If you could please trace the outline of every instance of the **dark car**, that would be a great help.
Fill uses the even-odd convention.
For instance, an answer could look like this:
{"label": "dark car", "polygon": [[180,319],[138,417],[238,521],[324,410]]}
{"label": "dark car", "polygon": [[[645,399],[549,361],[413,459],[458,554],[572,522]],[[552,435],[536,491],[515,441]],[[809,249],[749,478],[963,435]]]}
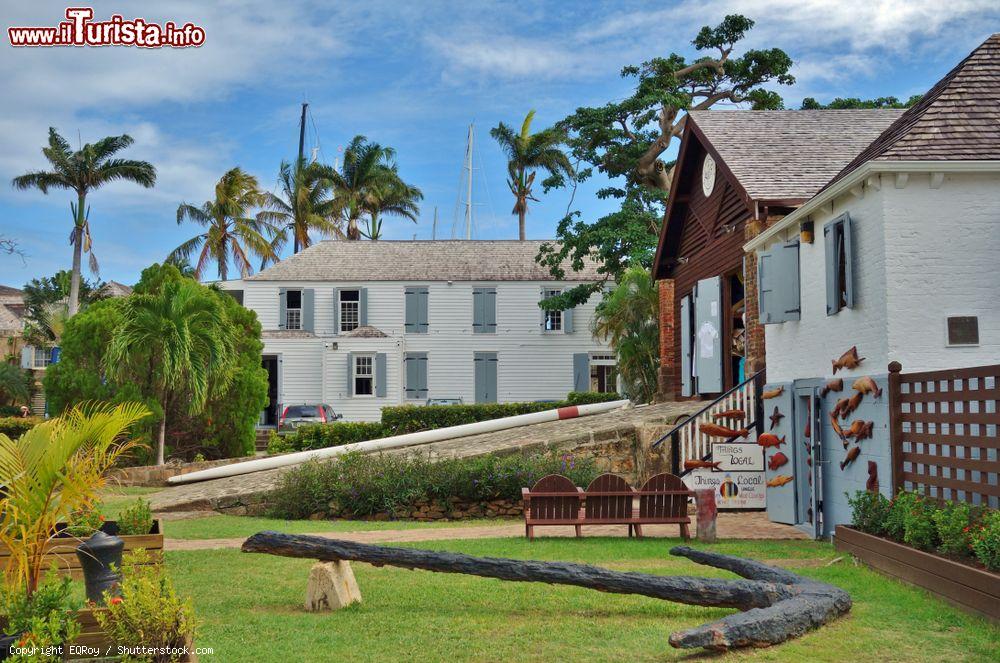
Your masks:
{"label": "dark car", "polygon": [[333,422],[340,418],[328,404],[304,404],[300,405],[288,405],[283,408],[278,424],[278,432],[292,432],[302,425],[307,425]]}

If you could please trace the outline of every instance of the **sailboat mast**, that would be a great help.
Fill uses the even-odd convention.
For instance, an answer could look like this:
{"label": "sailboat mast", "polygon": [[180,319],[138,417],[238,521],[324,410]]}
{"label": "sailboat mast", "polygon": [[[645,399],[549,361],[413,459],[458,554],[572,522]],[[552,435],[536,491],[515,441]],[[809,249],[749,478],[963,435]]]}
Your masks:
{"label": "sailboat mast", "polygon": [[467,179],[467,196],[465,213],[466,235],[466,240],[471,239],[472,219],[472,208],[473,204],[472,199],[473,175],[473,134],[474,125],[470,123],[468,132],[466,161]]}
{"label": "sailboat mast", "polygon": [[[302,167],[304,155],[305,126],[308,103],[303,102],[301,111],[299,140],[298,149],[298,157],[296,161],[294,182],[297,190],[300,179],[298,170]],[[293,242],[293,253],[298,253],[301,247],[298,236],[295,234]],[[298,194],[296,190],[295,195],[297,200]]]}

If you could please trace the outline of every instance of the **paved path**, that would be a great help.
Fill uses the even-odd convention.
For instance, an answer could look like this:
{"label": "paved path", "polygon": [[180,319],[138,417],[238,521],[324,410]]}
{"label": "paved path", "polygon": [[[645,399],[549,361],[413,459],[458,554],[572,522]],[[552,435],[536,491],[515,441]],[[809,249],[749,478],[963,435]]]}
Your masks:
{"label": "paved path", "polygon": [[[596,442],[609,441],[635,434],[637,427],[664,426],[698,409],[703,403],[690,402],[673,402],[623,409],[571,419],[531,425],[394,450],[387,453],[425,453],[432,458],[465,457],[515,449],[565,449]],[[286,467],[243,475],[170,487],[150,497],[153,511],[188,511],[238,508],[244,504],[252,504],[277,486],[281,478],[290,468]]]}
{"label": "paved path", "polygon": [[[366,543],[411,542],[465,539],[524,537],[524,526],[522,521],[514,521],[509,524],[497,525],[391,530],[321,533],[310,535]],[[719,513],[717,523],[717,532],[720,539],[764,540],[793,539],[809,539],[806,535],[794,527],[770,522],[762,511],[741,513]],[[165,549],[169,551],[183,551],[234,548],[240,548],[245,538],[228,539],[187,540],[165,539]],[[596,525],[584,527],[584,536],[626,537],[628,532],[625,526]],[[643,525],[645,537],[679,537],[679,528],[675,525]],[[574,537],[574,528],[570,526],[536,527],[535,537]]]}

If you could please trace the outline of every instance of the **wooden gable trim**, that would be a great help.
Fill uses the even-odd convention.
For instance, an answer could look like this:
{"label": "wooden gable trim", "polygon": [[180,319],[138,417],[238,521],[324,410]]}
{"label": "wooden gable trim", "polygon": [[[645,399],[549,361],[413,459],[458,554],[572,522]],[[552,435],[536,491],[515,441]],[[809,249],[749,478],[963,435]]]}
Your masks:
{"label": "wooden gable trim", "polygon": [[[689,132],[685,131],[682,137],[678,158],[675,164],[670,190],[668,194],[668,204],[663,221],[652,268],[654,280],[666,277],[662,264],[670,222],[677,201],[677,191],[679,187],[681,168],[688,150],[691,138]],[[688,202],[688,196],[684,196],[683,204]],[[686,126],[693,123],[687,117]]]}

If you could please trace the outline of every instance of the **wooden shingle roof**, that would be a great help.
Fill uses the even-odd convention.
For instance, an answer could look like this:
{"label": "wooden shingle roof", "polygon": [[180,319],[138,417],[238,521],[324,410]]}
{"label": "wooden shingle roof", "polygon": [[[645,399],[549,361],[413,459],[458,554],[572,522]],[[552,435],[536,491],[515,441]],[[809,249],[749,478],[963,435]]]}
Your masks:
{"label": "wooden shingle roof", "polygon": [[[547,267],[539,264],[534,260],[544,240],[469,240],[361,241],[327,240],[318,243],[247,279],[251,281],[339,281],[354,282],[377,281],[539,281],[554,280]],[[576,272],[566,265],[565,281],[601,281],[596,262],[587,260],[582,271]]]}
{"label": "wooden shingle roof", "polygon": [[903,110],[887,109],[847,109],[843,110],[793,110],[771,111],[733,110],[692,111],[688,120],[718,154],[752,201],[802,201],[813,196],[854,157],[903,114]]}
{"label": "wooden shingle roof", "polygon": [[943,78],[916,104],[909,109],[862,151],[823,188],[828,187],[868,161],[1000,160],[1000,32],[987,39]]}

